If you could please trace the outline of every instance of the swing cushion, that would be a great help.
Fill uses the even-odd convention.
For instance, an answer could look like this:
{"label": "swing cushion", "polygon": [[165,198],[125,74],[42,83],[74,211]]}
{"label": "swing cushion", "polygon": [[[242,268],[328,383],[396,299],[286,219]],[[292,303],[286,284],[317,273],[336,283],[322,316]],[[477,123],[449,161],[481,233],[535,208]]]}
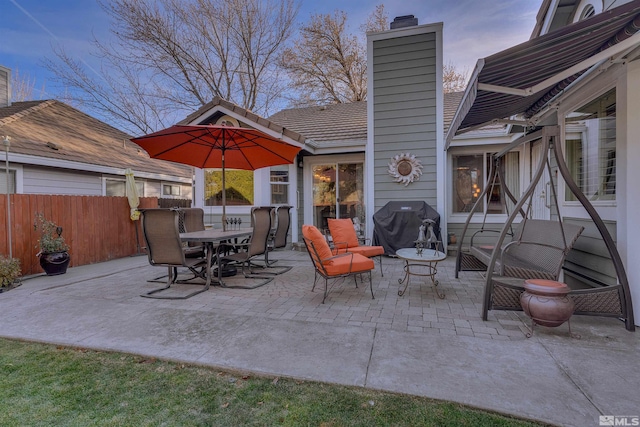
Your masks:
{"label": "swing cushion", "polygon": [[[502,276],[515,277],[526,279],[534,278],[552,280],[557,280],[561,270],[566,255],[585,228],[574,224],[564,223],[561,228],[558,221],[529,219],[521,222],[514,234],[514,240],[503,245],[502,249],[498,255],[495,269],[496,273]],[[485,246],[470,247],[470,253],[487,266],[490,263],[494,248]],[[562,228],[566,238],[566,249],[563,237]]]}

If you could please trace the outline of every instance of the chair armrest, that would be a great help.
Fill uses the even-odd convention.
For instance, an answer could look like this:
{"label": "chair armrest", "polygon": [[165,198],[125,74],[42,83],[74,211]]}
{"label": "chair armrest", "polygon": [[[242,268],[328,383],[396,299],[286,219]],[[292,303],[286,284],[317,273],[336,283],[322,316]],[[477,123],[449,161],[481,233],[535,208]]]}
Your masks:
{"label": "chair armrest", "polygon": [[347,242],[333,242],[332,248],[332,253],[336,254],[340,252],[340,250],[345,250],[345,252],[348,248],[349,247]]}
{"label": "chair armrest", "polygon": [[370,238],[362,237],[358,237],[358,240],[360,244],[364,245],[368,245],[368,242],[371,242],[372,239]]}
{"label": "chair armrest", "polygon": [[340,258],[347,256],[351,257],[352,260],[354,254],[350,252],[346,252],[344,253],[338,254],[325,259],[322,259],[321,262],[322,264],[326,264],[325,263],[335,259]]}
{"label": "chair armrest", "polygon": [[343,252],[345,253],[338,254],[328,258],[321,260],[322,265],[324,270],[324,265],[332,260],[345,257],[350,257],[349,268],[348,272],[344,273],[346,274],[350,274],[352,270],[353,260],[353,258],[354,254],[350,252]]}

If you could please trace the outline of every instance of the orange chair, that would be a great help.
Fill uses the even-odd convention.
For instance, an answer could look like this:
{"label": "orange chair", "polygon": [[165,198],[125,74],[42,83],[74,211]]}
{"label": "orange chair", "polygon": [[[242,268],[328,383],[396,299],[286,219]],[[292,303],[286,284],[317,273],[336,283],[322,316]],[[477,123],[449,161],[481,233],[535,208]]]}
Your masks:
{"label": "orange chair", "polygon": [[384,247],[380,246],[360,245],[353,223],[350,219],[328,219],[328,227],[333,241],[334,251],[335,254],[339,253],[350,252],[362,255],[369,258],[378,256],[380,265],[381,275],[384,276],[382,269],[382,256],[384,253]]}
{"label": "orange chair", "polygon": [[373,300],[374,296],[372,288],[371,270],[375,268],[374,262],[370,259],[362,255],[349,252],[334,255],[329,247],[324,236],[316,227],[309,225],[303,225],[302,230],[305,245],[315,268],[314,284],[312,290],[312,292],[315,288],[318,276],[325,278],[325,289],[322,303],[324,303],[328,293],[328,280],[354,275],[357,288],[357,281],[355,275],[369,272],[369,281]]}

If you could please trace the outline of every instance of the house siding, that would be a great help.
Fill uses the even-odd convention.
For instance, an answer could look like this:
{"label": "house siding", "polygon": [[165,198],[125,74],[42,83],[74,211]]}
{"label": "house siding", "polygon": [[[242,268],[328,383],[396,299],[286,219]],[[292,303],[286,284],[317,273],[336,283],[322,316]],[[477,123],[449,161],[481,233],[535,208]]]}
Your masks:
{"label": "house siding", "polygon": [[[424,33],[373,41],[373,57],[371,61],[373,68],[373,129],[375,198],[374,202],[376,211],[390,201],[397,200],[423,200],[435,208],[437,204],[436,178],[437,174],[436,155],[437,126],[436,119],[437,97],[437,35],[433,32]],[[401,153],[409,153],[423,164],[422,175],[418,180],[406,186],[396,182],[388,173],[388,165],[391,159]]]}
{"label": "house siding", "polygon": [[28,194],[74,195],[91,195],[98,196],[102,195],[102,181],[100,175],[78,171],[70,171],[51,168],[33,167],[25,164],[23,179],[23,193]]}
{"label": "house siding", "polygon": [[9,106],[11,98],[10,87],[10,70],[4,67],[0,66],[0,107]]}
{"label": "house siding", "polygon": [[[567,256],[565,263],[565,281],[571,288],[580,288],[598,286],[598,284],[582,278],[581,276],[585,276],[606,284],[613,285],[617,284],[617,277],[615,269],[609,253],[603,240],[593,221],[589,219],[569,218],[565,218],[565,222],[583,226],[585,229],[578,239],[571,252]],[[604,221],[606,227],[614,241],[617,234],[617,224],[613,221]]]}

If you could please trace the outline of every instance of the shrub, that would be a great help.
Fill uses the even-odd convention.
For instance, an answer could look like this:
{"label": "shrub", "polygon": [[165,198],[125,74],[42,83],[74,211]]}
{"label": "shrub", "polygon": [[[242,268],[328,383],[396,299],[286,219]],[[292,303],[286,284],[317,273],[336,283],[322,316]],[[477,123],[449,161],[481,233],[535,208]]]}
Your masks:
{"label": "shrub", "polygon": [[4,287],[9,288],[14,284],[17,278],[21,276],[20,260],[16,258],[8,258],[0,255],[0,287]]}

